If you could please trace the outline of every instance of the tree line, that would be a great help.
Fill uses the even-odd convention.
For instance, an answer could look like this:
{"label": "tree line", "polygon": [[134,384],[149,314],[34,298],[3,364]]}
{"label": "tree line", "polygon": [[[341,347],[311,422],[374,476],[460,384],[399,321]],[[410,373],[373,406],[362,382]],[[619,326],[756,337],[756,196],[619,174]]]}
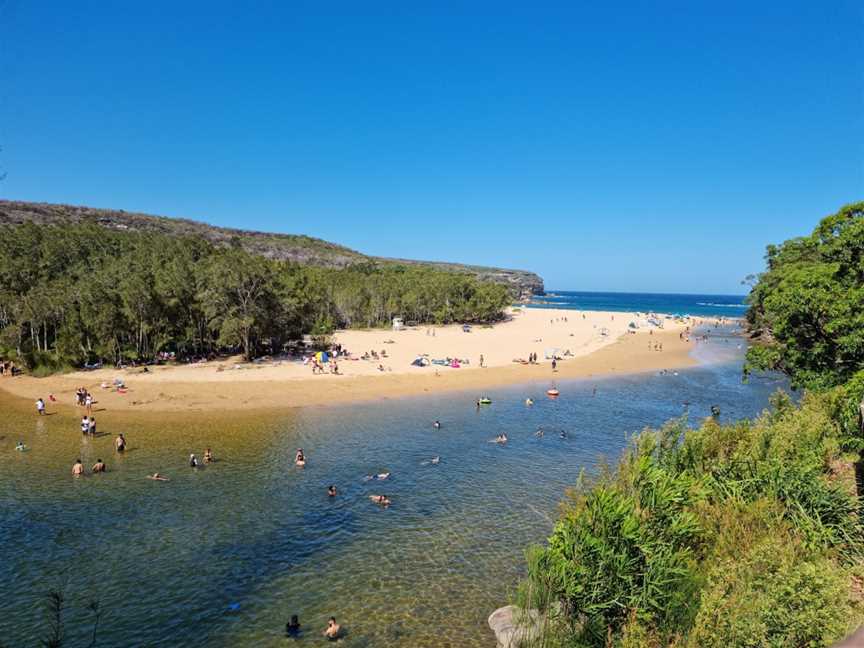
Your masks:
{"label": "tree line", "polygon": [[95,362],[147,361],[166,351],[185,357],[240,351],[249,359],[262,353],[280,353],[290,342],[311,334],[322,340],[338,327],[387,327],[394,316],[419,323],[485,322],[500,319],[511,298],[503,285],[480,281],[471,275],[442,271],[423,266],[365,263],[342,268],[309,267],[254,255],[235,246],[219,247],[199,239],[105,229],[94,223],[47,226],[28,224],[0,227],[0,355],[46,371]]}

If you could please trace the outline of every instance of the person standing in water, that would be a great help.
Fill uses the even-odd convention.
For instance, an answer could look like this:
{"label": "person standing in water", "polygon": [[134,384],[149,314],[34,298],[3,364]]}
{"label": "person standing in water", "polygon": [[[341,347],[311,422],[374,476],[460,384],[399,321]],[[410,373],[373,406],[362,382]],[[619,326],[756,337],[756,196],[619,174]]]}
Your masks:
{"label": "person standing in water", "polygon": [[126,441],[122,433],[119,434],[114,443],[116,452],[123,453],[126,448]]}
{"label": "person standing in water", "polygon": [[293,638],[299,638],[301,634],[301,628],[298,617],[297,615],[292,615],[290,621],[286,625],[285,629],[286,637]]}
{"label": "person standing in water", "polygon": [[77,459],[72,468],[72,475],[76,477],[83,476],[84,474],[84,468],[81,458]]}
{"label": "person standing in water", "polygon": [[101,458],[99,458],[96,463],[92,466],[91,470],[93,474],[107,472],[107,466],[103,462]]}
{"label": "person standing in water", "polygon": [[328,624],[323,633],[324,637],[331,641],[335,641],[339,638],[341,631],[341,627],[336,621],[335,617],[331,616],[328,621]]}
{"label": "person standing in water", "polygon": [[40,397],[36,402],[36,406],[37,412],[40,416],[45,414],[45,404],[44,400]]}

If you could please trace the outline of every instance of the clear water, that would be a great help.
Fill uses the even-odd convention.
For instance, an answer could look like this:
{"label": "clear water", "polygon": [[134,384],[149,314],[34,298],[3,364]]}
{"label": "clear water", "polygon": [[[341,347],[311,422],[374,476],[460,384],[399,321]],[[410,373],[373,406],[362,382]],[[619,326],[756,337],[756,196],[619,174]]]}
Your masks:
{"label": "clear water", "polygon": [[581,310],[625,312],[651,312],[669,314],[687,314],[702,317],[742,317],[748,308],[744,301],[745,297],[740,295],[659,294],[642,293],[590,292],[564,291],[549,291],[548,295],[538,298],[542,303],[530,304],[531,308],[555,308]]}
{"label": "clear water", "polygon": [[[749,384],[741,385],[739,339],[714,338],[695,352],[712,364],[674,374],[655,374],[558,383],[563,395],[554,401],[543,396],[548,385],[537,383],[493,391],[493,405],[477,410],[471,393],[326,408],[309,408],[277,416],[166,419],[164,424],[111,418],[110,413],[97,413],[105,437],[82,440],[75,417],[56,415],[40,419],[17,403],[0,399],[0,642],[10,646],[35,646],[46,633],[44,603],[47,589],[65,587],[68,646],[88,645],[87,601],[98,597],[104,612],[99,632],[100,646],[286,646],[283,629],[290,614],[298,614],[307,634],[303,643],[317,644],[328,616],[334,614],[347,629],[344,646],[492,646],[495,641],[485,622],[490,611],[504,603],[523,571],[525,548],[549,535],[563,491],[574,483],[582,467],[590,472],[602,457],[615,461],[632,432],[683,414],[688,401],[691,422],[708,415],[711,404],[720,405],[723,420],[751,416],[765,408],[769,394],[786,383],[776,375],[755,376]],[[107,459],[110,473],[76,480],[70,476],[71,463],[79,456],[88,466],[99,457]],[[189,451],[200,453],[209,445],[222,460],[197,472],[185,466]],[[123,430],[131,450],[120,458],[110,452],[113,436]],[[295,448],[304,447],[310,462],[304,471],[291,465]],[[367,500],[371,493],[387,493],[394,503],[385,511]],[[365,474],[387,470],[393,474],[387,482],[364,482]],[[151,482],[144,476],[157,470],[171,477],[168,483]],[[504,430],[511,440],[504,448],[488,441]],[[341,490],[335,501],[325,495],[331,482]],[[28,453],[13,450],[18,438],[32,448]],[[540,425],[548,432],[541,440],[532,435]],[[533,408],[523,405],[527,395],[536,399]],[[434,418],[443,422],[441,431],[431,428]],[[440,465],[423,464],[437,454]]]}

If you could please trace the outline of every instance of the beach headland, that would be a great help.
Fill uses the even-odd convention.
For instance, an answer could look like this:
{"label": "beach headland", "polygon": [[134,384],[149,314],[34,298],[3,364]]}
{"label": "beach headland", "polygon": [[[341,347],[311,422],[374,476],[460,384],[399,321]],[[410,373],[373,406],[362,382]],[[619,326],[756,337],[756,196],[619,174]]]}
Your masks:
{"label": "beach headland", "polygon": [[[83,386],[95,395],[100,411],[143,414],[259,411],[377,400],[451,391],[468,391],[473,399],[486,389],[525,382],[551,385],[560,380],[681,368],[697,364],[689,354],[693,344],[681,335],[685,328],[699,323],[663,319],[663,329],[647,325],[633,313],[590,312],[542,309],[517,309],[509,320],[491,326],[473,327],[467,333],[461,326],[413,327],[402,330],[350,330],[337,332],[334,339],[356,359],[373,349],[381,358],[367,360],[339,358],[339,374],[312,374],[312,368],[299,360],[277,359],[244,364],[239,358],[182,365],[165,365],[125,369],[102,369],[38,378],[27,376],[0,379],[0,389],[29,401],[54,395],[48,409],[73,411],[75,389]],[[431,360],[459,358],[459,368],[431,364]],[[537,353],[539,364],[523,364],[514,360],[525,359]],[[128,388],[121,393],[111,387],[118,377]],[[414,359],[429,358],[429,366],[413,366]],[[554,372],[547,354],[561,357]]]}

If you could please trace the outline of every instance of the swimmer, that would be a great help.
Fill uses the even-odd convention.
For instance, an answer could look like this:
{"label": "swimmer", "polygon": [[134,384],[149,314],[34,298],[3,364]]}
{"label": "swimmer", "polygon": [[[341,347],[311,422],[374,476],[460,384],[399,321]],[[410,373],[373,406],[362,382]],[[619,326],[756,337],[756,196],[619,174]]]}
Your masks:
{"label": "swimmer", "polygon": [[336,485],[330,485],[327,490],[329,498],[330,497],[335,497],[337,494],[337,490],[335,486]]}
{"label": "swimmer", "polygon": [[438,465],[440,462],[440,456],[436,456],[432,458],[430,463],[433,465]]}
{"label": "swimmer", "polygon": [[209,464],[214,462],[214,458],[211,450],[208,446],[205,450],[205,452],[203,458],[205,464]]}
{"label": "swimmer", "polygon": [[103,463],[101,458],[96,460],[98,461],[92,466],[91,470],[93,474],[107,472],[107,466]]}
{"label": "swimmer", "polygon": [[496,436],[495,441],[495,443],[502,444],[506,444],[508,440],[508,439],[505,433],[501,433],[503,434]]}
{"label": "swimmer", "polygon": [[536,432],[534,434],[535,437],[542,438],[544,434],[543,430],[542,428],[538,428]]}
{"label": "swimmer", "polygon": [[433,428],[438,429],[440,429],[441,428],[441,424],[439,420],[436,419],[433,423]]}
{"label": "swimmer", "polygon": [[385,480],[389,478],[391,473],[389,472],[384,472],[376,475],[375,474],[375,479],[380,481],[381,480]]}
{"label": "swimmer", "polygon": [[81,458],[77,459],[72,468],[72,475],[76,477],[83,476],[84,474],[84,468]]}
{"label": "swimmer", "polygon": [[559,435],[561,439],[566,439],[567,437],[567,432],[563,430],[561,430]]}
{"label": "swimmer", "polygon": [[197,468],[199,467],[199,463],[195,454],[190,454],[189,461],[189,466],[192,468]]}
{"label": "swimmer", "polygon": [[331,641],[334,641],[338,639],[341,633],[341,627],[336,621],[335,617],[331,616],[328,622],[327,628],[323,632],[324,637]]}
{"label": "swimmer", "polygon": [[286,625],[285,629],[286,637],[295,638],[299,638],[301,633],[301,629],[298,617],[297,615],[292,615],[290,621]]}
{"label": "swimmer", "polygon": [[18,451],[22,452],[26,450],[27,448],[25,444],[23,442],[19,441],[16,445],[15,450]]}
{"label": "swimmer", "polygon": [[305,467],[306,462],[304,453],[302,448],[298,448],[298,449],[295,455],[295,464],[299,467]]}
{"label": "swimmer", "polygon": [[370,495],[369,497],[372,502],[380,505],[384,507],[389,506],[391,502],[387,496],[382,494],[383,495]]}
{"label": "swimmer", "polygon": [[126,441],[122,433],[119,434],[114,443],[116,452],[123,453],[126,448]]}
{"label": "swimmer", "polygon": [[533,399],[529,398],[526,398],[525,403],[526,406],[532,406],[534,403]]}
{"label": "swimmer", "polygon": [[166,477],[162,475],[157,472],[156,472],[152,475],[148,475],[148,479],[159,481],[171,481]]}

